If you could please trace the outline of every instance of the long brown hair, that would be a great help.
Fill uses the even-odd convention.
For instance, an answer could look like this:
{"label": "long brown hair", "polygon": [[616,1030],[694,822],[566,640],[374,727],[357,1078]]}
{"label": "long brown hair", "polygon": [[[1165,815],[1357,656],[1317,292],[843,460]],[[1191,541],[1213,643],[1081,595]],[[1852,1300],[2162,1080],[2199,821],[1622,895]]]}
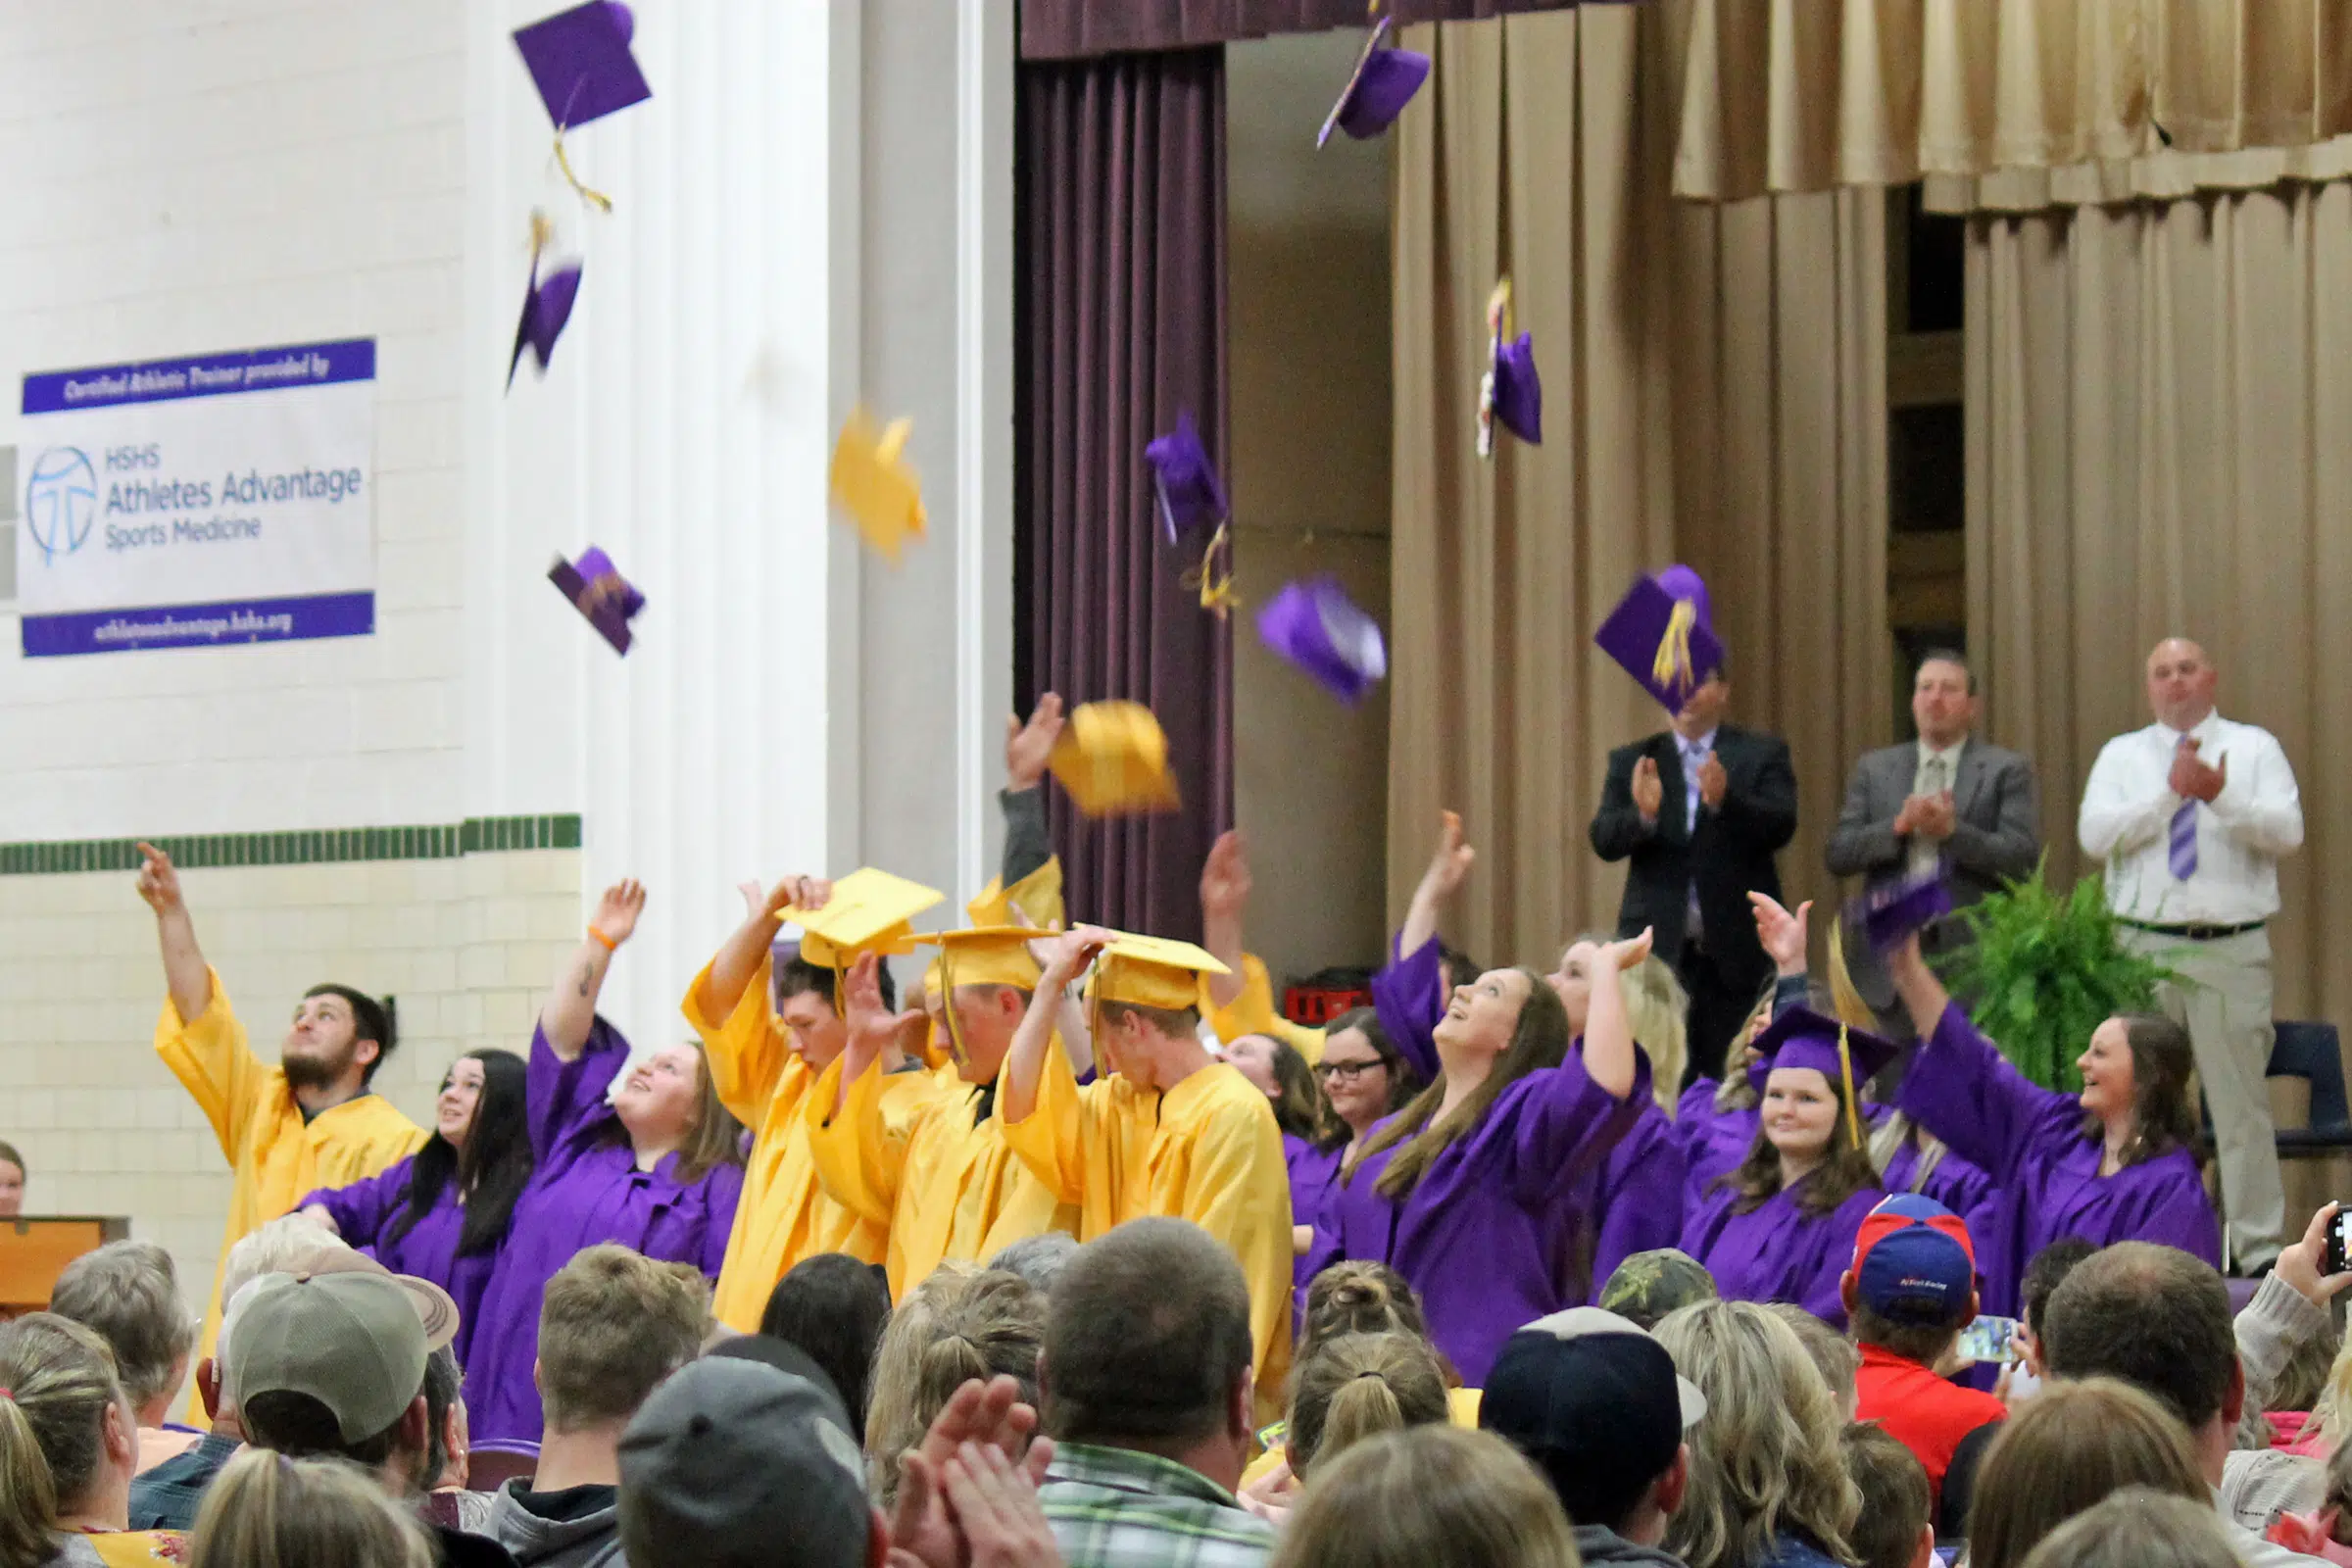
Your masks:
{"label": "long brown hair", "polygon": [[1973,1568],[2019,1568],[2034,1547],[2060,1525],[2126,1486],[2143,1486],[2210,1507],[2211,1495],[2184,1425],[2152,1396],[2110,1378],[2053,1381],[2006,1422],[1986,1451],[1973,1490],[1968,1535]]}
{"label": "long brown hair", "polygon": [[[1800,1210],[1811,1215],[1833,1212],[1857,1193],[1878,1188],[1881,1175],[1871,1159],[1867,1143],[1855,1144],[1849,1127],[1843,1084],[1834,1078],[1827,1078],[1836,1112],[1829,1146],[1821,1164],[1798,1183],[1794,1200]],[[1729,1185],[1738,1191],[1735,1213],[1751,1213],[1781,1192],[1781,1157],[1761,1120],[1759,1101],[1759,1123],[1747,1155],[1735,1170],[1717,1179],[1715,1186]]]}
{"label": "long brown hair", "polygon": [[698,1113],[695,1126],[679,1146],[673,1179],[681,1185],[693,1185],[721,1164],[743,1165],[742,1137],[745,1129],[720,1101],[707,1053],[697,1041],[695,1047],[699,1069]]}
{"label": "long brown hair", "polygon": [[93,1330],[50,1312],[33,1312],[0,1327],[0,1568],[27,1568],[50,1559],[61,1509],[81,1500],[96,1480],[105,1460],[102,1424],[106,1410],[124,1401],[111,1350]]}
{"label": "long brown hair", "polygon": [[1310,1144],[1318,1143],[1338,1120],[1307,1059],[1293,1046],[1270,1034],[1255,1035],[1269,1044],[1271,1068],[1281,1096],[1272,1102],[1279,1130]]}
{"label": "long brown hair", "polygon": [[[2132,1012],[2113,1015],[2123,1026],[2132,1056],[2133,1074],[2132,1138],[2118,1153],[2119,1164],[2128,1167],[2163,1156],[2177,1149],[2193,1147],[2198,1128],[2189,1086],[2195,1062],[2190,1038],[2183,1026],[2163,1013]],[[2104,1140],[2104,1122],[2094,1113],[2085,1113],[2082,1136],[2093,1141]]]}
{"label": "long brown hair", "polygon": [[1449,1114],[1438,1116],[1448,1085],[1444,1071],[1364,1145],[1342,1178],[1347,1184],[1366,1157],[1395,1147],[1396,1152],[1375,1184],[1379,1195],[1400,1202],[1409,1197],[1434,1161],[1457,1140],[1475,1131],[1503,1090],[1534,1071],[1560,1066],[1571,1045],[1567,1011],[1545,977],[1526,965],[1511,969],[1526,979],[1528,990],[1510,1039],[1488,1075]]}

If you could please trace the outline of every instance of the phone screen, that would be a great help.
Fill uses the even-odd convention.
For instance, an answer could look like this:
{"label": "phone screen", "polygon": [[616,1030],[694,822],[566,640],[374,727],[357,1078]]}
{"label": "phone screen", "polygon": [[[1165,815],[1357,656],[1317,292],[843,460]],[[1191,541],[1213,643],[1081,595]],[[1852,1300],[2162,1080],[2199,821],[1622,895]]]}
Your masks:
{"label": "phone screen", "polygon": [[1974,1319],[1961,1333],[1958,1349],[1962,1356],[1975,1362],[2005,1362],[2014,1359],[2013,1338],[2018,1320],[2009,1317],[1985,1315]]}

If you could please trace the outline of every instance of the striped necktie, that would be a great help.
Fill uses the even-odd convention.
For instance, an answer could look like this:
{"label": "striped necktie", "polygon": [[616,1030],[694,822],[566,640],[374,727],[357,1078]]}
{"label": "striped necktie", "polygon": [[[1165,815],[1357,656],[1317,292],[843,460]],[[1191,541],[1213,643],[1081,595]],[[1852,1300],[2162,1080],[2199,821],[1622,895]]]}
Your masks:
{"label": "striped necktie", "polygon": [[2198,863],[2196,834],[2196,802],[2192,800],[2183,804],[2172,816],[2169,832],[2169,862],[2171,873],[2176,879],[2185,881],[2195,874]]}

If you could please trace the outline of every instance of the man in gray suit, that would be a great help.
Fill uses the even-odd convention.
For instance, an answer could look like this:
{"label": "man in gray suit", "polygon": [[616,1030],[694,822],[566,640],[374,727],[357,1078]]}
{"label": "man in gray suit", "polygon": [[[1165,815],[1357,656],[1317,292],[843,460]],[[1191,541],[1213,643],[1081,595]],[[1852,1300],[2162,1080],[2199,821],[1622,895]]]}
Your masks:
{"label": "man in gray suit", "polygon": [[[1870,889],[1933,868],[1939,859],[1947,866],[1955,906],[1964,908],[2008,880],[2031,874],[2040,853],[2035,783],[2027,758],[1972,737],[1979,707],[1974,673],[1957,652],[1935,649],[1922,658],[1910,702],[1918,740],[1866,753],[1856,763],[1825,858],[1833,876],[1863,876]],[[1902,1040],[1912,1034],[1879,961],[1848,934],[1847,955],[1857,989]],[[1931,956],[1949,951],[1966,939],[1962,922],[1946,919],[1923,935],[1922,950]]]}

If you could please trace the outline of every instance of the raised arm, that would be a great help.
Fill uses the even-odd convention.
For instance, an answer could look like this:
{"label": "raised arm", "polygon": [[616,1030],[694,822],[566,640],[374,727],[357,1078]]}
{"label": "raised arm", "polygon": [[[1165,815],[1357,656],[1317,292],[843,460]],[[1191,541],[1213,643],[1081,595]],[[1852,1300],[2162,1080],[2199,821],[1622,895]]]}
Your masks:
{"label": "raised arm", "polygon": [[1605,944],[1592,979],[1583,1055],[1586,1073],[1612,1099],[1624,1099],[1634,1088],[1637,1075],[1636,1044],[1621,986],[1621,972],[1641,962],[1651,953],[1652,932],[1645,927],[1638,936]]}
{"label": "raised arm", "polygon": [[1951,1000],[1945,988],[1925,961],[1920,951],[1918,933],[1913,933],[1886,960],[1886,972],[1921,1041],[1932,1038]]}
{"label": "raised arm", "polygon": [[1044,970],[1007,1054],[998,1113],[1008,1122],[1021,1122],[1035,1108],[1037,1094],[1060,1004],[1071,983],[1109,940],[1109,934],[1096,927],[1080,927],[1040,944],[1045,950]]}
{"label": "raised arm", "polygon": [[1050,691],[1042,695],[1027,722],[1008,714],[1005,750],[1005,783],[999,800],[1007,828],[1000,874],[1003,887],[1010,891],[1052,858],[1042,783],[1064,723],[1062,699]]}
{"label": "raised arm", "polygon": [[747,889],[747,916],[715,953],[694,1003],[702,1017],[716,1023],[731,1014],[770,950],[781,927],[781,910],[791,906],[819,907],[830,894],[830,884],[814,878],[788,875],[756,904]]}
{"label": "raised arm", "polygon": [[1440,908],[1453,898],[1463,884],[1475,859],[1476,850],[1465,841],[1461,818],[1455,811],[1442,811],[1440,832],[1430,862],[1412,898],[1396,943],[1401,954],[1412,954],[1438,935]]}
{"label": "raised arm", "polygon": [[577,1060],[585,1047],[596,1012],[596,1002],[614,952],[631,936],[647,897],[643,886],[631,879],[605,890],[580,945],[565,961],[540,1015],[540,1031],[552,1051],[563,1062]]}
{"label": "raised arm", "polygon": [[902,1012],[892,1012],[882,999],[878,976],[880,957],[868,953],[858,959],[848,972],[845,999],[845,1018],[848,1028],[834,1108],[836,1112],[848,1101],[852,1088],[878,1059],[885,1074],[900,1070],[906,1060],[900,1038],[908,1025],[925,1016],[920,1006]]}
{"label": "raised arm", "polygon": [[143,841],[137,847],[144,859],[136,888],[155,913],[168,993],[183,1023],[194,1023],[210,1006],[213,991],[211,970],[199,947],[175,869],[167,853]]}
{"label": "raised arm", "polygon": [[1775,962],[1777,976],[1782,980],[1805,978],[1808,966],[1809,917],[1812,901],[1802,902],[1793,913],[1771,896],[1751,890],[1747,895],[1761,947]]}
{"label": "raised arm", "polygon": [[1204,949],[1228,966],[1229,974],[1209,976],[1209,994],[1214,1010],[1229,1007],[1240,998],[1245,984],[1244,919],[1251,885],[1251,873],[1240,831],[1229,830],[1218,837],[1206,858],[1200,884]]}

